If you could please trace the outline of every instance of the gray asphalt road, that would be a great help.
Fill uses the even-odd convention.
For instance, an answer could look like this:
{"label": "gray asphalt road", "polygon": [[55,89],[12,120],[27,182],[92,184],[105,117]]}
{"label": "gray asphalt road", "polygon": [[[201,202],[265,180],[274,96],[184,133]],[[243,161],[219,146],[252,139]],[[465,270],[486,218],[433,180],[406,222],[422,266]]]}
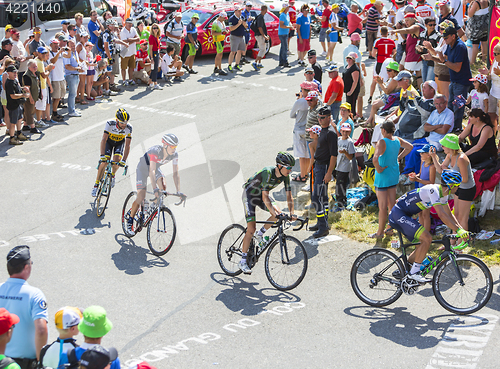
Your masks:
{"label": "gray asphalt road", "polygon": [[[34,265],[30,283],[42,289],[47,296],[50,318],[50,341],[56,338],[53,317],[58,308],[67,305],[85,307],[96,304],[105,307],[114,326],[102,344],[118,348],[124,368],[144,359],[159,368],[319,368],[400,368],[410,366],[416,368],[497,368],[497,349],[500,339],[497,323],[500,313],[499,268],[493,268],[494,293],[487,307],[470,317],[457,317],[444,310],[433,297],[431,287],[426,287],[413,296],[404,296],[386,309],[365,306],[351,291],[349,275],[352,262],[361,252],[373,246],[350,241],[344,237],[333,237],[318,243],[306,243],[310,267],[303,282],[288,294],[275,290],[266,279],[262,259],[251,276],[231,278],[222,273],[216,258],[216,244],[221,231],[231,223],[242,223],[241,186],[245,179],[266,165],[273,165],[277,150],[291,150],[293,121],[288,116],[302,78],[302,68],[276,69],[278,48],[263,63],[266,69],[254,73],[247,64],[242,72],[221,79],[212,77],[212,58],[203,58],[196,63],[199,74],[159,91],[128,88],[118,97],[83,108],[83,116],[46,129],[42,137],[18,147],[10,147],[4,135],[0,144],[0,169],[3,190],[1,214],[0,253],[5,256],[11,247],[24,243],[31,247]],[[123,235],[120,222],[122,206],[126,195],[135,188],[135,166],[140,155],[166,132],[174,132],[180,139],[181,190],[189,196],[186,207],[172,207],[178,226],[178,237],[172,250],[161,259],[152,255],[147,246],[145,230],[130,240]],[[104,217],[96,218],[90,194],[94,181],[104,123],[120,105],[132,115],[133,137],[128,176],[117,173],[117,181]],[[305,241],[311,233],[302,229],[293,235]],[[342,45],[338,46],[335,58],[340,61]],[[325,74],[324,90],[329,80]],[[294,194],[301,187],[294,184]],[[174,189],[169,176],[169,189]]]}

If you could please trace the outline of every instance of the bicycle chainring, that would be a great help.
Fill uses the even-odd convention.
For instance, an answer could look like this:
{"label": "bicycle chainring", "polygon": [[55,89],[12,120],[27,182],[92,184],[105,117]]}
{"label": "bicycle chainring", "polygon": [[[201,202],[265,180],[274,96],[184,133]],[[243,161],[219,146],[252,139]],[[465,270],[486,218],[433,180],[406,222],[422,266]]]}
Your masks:
{"label": "bicycle chainring", "polygon": [[400,287],[403,292],[407,295],[411,295],[415,294],[418,290],[418,288],[420,285],[419,283],[410,279],[405,276],[403,280],[401,281],[401,285]]}

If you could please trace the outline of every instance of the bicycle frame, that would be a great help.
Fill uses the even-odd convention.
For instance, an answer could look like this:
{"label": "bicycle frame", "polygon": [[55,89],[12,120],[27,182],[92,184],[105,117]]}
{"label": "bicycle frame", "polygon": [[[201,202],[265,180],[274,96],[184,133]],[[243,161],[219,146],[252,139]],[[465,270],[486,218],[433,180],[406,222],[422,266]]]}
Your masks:
{"label": "bicycle frame", "polygon": [[[184,202],[184,207],[186,198],[183,198],[177,194],[164,191],[161,191],[161,195],[156,202],[154,198],[149,200],[154,204],[148,211],[150,213],[144,221],[144,213],[140,218],[140,227],[139,232],[143,228],[147,227],[149,223],[157,213],[163,206],[163,198],[167,196],[177,196],[182,199],[174,205],[179,205]],[[160,219],[158,216],[158,222],[157,229],[160,230]],[[141,212],[143,212],[143,206],[141,203]]]}

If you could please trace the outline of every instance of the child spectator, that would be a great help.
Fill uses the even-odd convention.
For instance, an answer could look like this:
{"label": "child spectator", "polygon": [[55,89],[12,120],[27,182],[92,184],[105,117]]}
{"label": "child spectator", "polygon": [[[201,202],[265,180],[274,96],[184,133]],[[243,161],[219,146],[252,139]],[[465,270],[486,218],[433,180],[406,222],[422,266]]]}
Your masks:
{"label": "child spectator", "polygon": [[345,208],[347,205],[346,191],[349,184],[349,174],[351,170],[351,162],[355,154],[354,141],[350,138],[351,130],[351,125],[348,123],[342,123],[340,130],[341,135],[338,139],[338,154],[336,170],[336,194],[337,206],[334,211],[335,212],[340,211],[339,205]]}
{"label": "child spectator", "polygon": [[84,352],[81,358],[79,369],[102,369],[109,368],[111,363],[118,357],[118,353],[115,348],[111,348],[108,350],[101,346],[98,345]]}
{"label": "child spectator", "polygon": [[[430,184],[434,184],[436,176],[436,169],[433,163],[432,157],[429,152],[434,146],[427,144],[420,149],[416,151],[420,153],[421,159],[421,163],[420,170],[419,174],[411,173],[410,172],[408,176],[411,181],[415,182],[415,188],[419,188],[425,185]],[[430,213],[430,209],[425,209],[418,215],[420,224],[423,225],[426,230],[430,232],[431,222]]]}
{"label": "child spectator", "polygon": [[488,105],[489,99],[487,83],[488,81],[486,75],[478,74],[470,80],[473,81],[474,88],[469,94],[466,104],[471,104],[471,109],[478,108],[482,110],[486,113],[488,113]]}
{"label": "child spectator", "polygon": [[4,308],[0,308],[0,363],[2,363],[2,368],[7,369],[20,369],[19,365],[12,359],[5,356],[5,352],[7,344],[9,343],[11,339],[14,326],[20,322],[20,318],[16,314],[12,314]]}
{"label": "child spectator", "polygon": [[163,74],[165,80],[168,81],[169,77],[175,76],[174,80],[181,81],[181,76],[185,73],[179,69],[182,67],[182,62],[178,54],[177,56],[173,55],[175,50],[174,47],[169,45],[166,49],[166,54],[162,57],[161,64],[161,70]]}
{"label": "child spectator", "polygon": [[78,324],[79,324],[82,318],[82,313],[78,308],[66,306],[57,311],[55,315],[55,322],[56,328],[59,333],[59,337],[52,343],[46,346],[43,350],[42,348],[40,360],[45,368],[62,368],[65,364],[69,362],[67,352],[71,349],[77,347],[76,341],[73,337],[79,334]]}
{"label": "child spectator", "polygon": [[85,44],[85,48],[87,52],[87,57],[86,61],[88,67],[86,77],[86,88],[87,100],[92,101],[96,99],[92,96],[92,90],[93,80],[95,73],[95,68],[97,65],[93,54],[92,51],[94,45],[90,42],[87,41]]}

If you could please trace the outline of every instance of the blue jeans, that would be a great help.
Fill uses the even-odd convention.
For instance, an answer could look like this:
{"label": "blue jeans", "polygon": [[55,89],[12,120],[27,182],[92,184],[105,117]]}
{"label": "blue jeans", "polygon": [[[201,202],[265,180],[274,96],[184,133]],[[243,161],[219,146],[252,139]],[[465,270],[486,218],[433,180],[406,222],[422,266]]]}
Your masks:
{"label": "blue jeans", "polygon": [[335,124],[337,124],[339,120],[340,107],[341,103],[342,102],[334,102],[331,106],[331,112],[332,118]]}
{"label": "blue jeans", "polygon": [[280,66],[284,65],[288,63],[287,59],[288,45],[288,34],[284,34],[286,35],[279,35],[280,42],[281,42],[279,54],[279,64]]}
{"label": "blue jeans", "polygon": [[466,98],[469,90],[469,86],[463,85],[455,82],[451,82],[449,86],[449,95],[448,108],[454,112],[454,130],[462,130],[462,122],[464,114],[465,109],[465,105],[459,108],[453,105],[453,101],[455,100],[457,96],[461,95]]}
{"label": "blue jeans", "polygon": [[422,78],[423,82],[429,81],[430,80],[434,81],[435,80],[434,65],[430,66],[428,65],[428,61],[424,60],[422,60]]}
{"label": "blue jeans", "polygon": [[328,202],[328,184],[323,181],[329,165],[322,165],[315,162],[313,172],[314,182],[312,190],[312,195],[311,199],[313,206],[315,206],[316,210],[318,225],[320,231],[324,231],[328,227],[327,220],[328,215],[326,209]]}
{"label": "blue jeans", "polygon": [[68,92],[68,97],[67,101],[68,105],[68,113],[70,114],[75,112],[75,99],[77,94],[77,90],[79,82],[79,78],[78,74],[71,74],[65,76],[66,81],[68,88],[69,94]]}

